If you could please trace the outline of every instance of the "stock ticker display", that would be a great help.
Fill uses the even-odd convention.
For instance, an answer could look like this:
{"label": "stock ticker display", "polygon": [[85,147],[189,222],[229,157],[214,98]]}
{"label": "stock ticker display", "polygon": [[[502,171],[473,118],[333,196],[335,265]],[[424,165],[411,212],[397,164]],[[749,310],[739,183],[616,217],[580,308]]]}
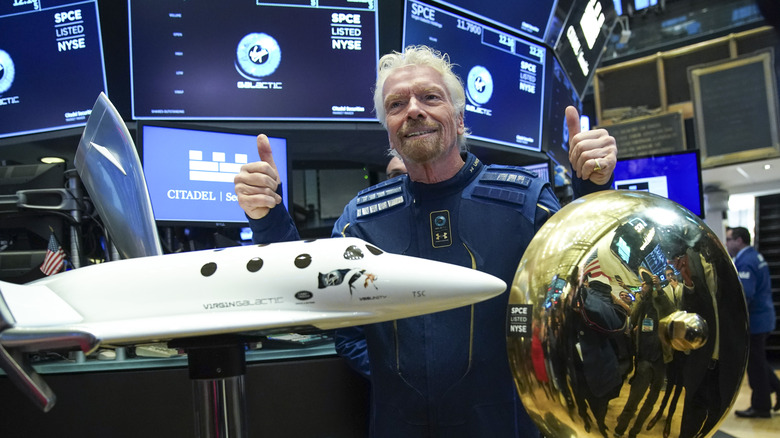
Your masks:
{"label": "stock ticker display", "polygon": [[131,1],[130,6],[132,112],[135,119],[190,119],[341,120],[375,120],[371,92],[375,79],[375,70],[378,57],[376,2],[347,0],[292,2],[181,0]]}
{"label": "stock ticker display", "polygon": [[0,138],[11,136],[80,126],[84,125],[99,94],[106,91],[106,85],[99,20],[96,1],[47,1],[44,6],[42,2],[17,0],[0,4]]}
{"label": "stock ticker display", "polygon": [[463,79],[467,97],[465,123],[473,132],[469,138],[536,151],[541,149],[541,141],[546,50],[544,46],[525,40],[455,13],[412,0],[406,2],[404,25],[404,47],[413,44],[424,44],[448,54],[454,66],[455,73]]}

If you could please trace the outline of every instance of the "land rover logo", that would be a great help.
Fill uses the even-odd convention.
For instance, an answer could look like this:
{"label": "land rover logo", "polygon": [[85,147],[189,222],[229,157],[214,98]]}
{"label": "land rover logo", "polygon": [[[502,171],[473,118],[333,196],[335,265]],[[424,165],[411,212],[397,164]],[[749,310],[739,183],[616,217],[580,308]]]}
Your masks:
{"label": "land rover logo", "polygon": [[309,300],[313,297],[313,293],[308,291],[300,291],[295,294],[296,299],[303,301]]}

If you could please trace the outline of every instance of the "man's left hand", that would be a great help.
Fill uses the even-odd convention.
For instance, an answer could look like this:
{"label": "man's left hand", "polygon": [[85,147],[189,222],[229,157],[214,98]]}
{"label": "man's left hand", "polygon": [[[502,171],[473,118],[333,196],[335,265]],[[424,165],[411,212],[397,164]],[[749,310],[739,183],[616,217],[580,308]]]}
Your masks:
{"label": "man's left hand", "polygon": [[615,139],[604,129],[597,129],[581,132],[579,113],[575,107],[570,106],[565,109],[566,121],[569,133],[569,159],[573,170],[578,178],[591,181],[596,184],[601,185],[608,183],[614,170],[617,159],[617,148]]}

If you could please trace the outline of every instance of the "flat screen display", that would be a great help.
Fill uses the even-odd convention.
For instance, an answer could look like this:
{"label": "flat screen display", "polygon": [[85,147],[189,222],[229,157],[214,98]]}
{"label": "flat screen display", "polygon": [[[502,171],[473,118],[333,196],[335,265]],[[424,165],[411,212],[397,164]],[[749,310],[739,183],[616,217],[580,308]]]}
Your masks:
{"label": "flat screen display", "polygon": [[371,90],[375,82],[378,56],[376,2],[343,0],[285,2],[254,0],[167,0],[145,1],[129,0],[132,111],[134,119],[315,120],[375,120]]}
{"label": "flat screen display", "polygon": [[[259,161],[255,135],[205,130],[150,124],[139,124],[139,133],[144,173],[150,197],[155,220],[159,222],[188,224],[199,223],[217,224],[246,223],[247,219],[236,198],[233,180],[244,163]],[[278,137],[269,137],[272,150],[282,184],[284,205],[289,207],[288,191],[288,166],[286,140]]]}
{"label": "flat screen display", "polygon": [[527,41],[455,13],[415,0],[407,0],[404,20],[403,45],[427,45],[447,54],[454,65],[454,72],[463,79],[467,98],[464,124],[473,131],[469,138],[535,151],[541,150],[541,137],[545,70],[546,48],[541,45]]}
{"label": "flat screen display", "polygon": [[565,108],[572,105],[582,113],[582,105],[577,92],[559,62],[550,51],[547,71],[548,75],[547,85],[548,83],[546,116],[544,120],[543,141],[543,149],[553,162],[553,167],[561,166],[561,170],[571,178],[570,166],[568,156],[569,149],[568,144],[569,134],[565,116]]}
{"label": "flat screen display", "polygon": [[101,92],[106,92],[106,84],[97,1],[61,1],[5,1],[0,4],[0,138],[17,135],[84,126],[94,104]]}
{"label": "flat screen display", "polygon": [[575,2],[563,25],[554,50],[580,97],[584,94],[603,53],[607,41],[616,22],[617,16],[613,0],[584,0]]}
{"label": "flat screen display", "polygon": [[541,163],[531,164],[519,166],[525,169],[536,173],[542,180],[549,183],[551,182],[550,171],[550,162],[543,162]]}
{"label": "flat screen display", "polygon": [[703,198],[699,150],[691,150],[680,152],[618,160],[614,173],[614,189],[646,191],[669,199],[681,205],[700,217],[704,217]]}
{"label": "flat screen display", "polygon": [[509,1],[495,3],[482,0],[435,0],[436,2],[455,9],[466,14],[470,14],[481,19],[497,25],[505,27],[524,36],[543,41],[557,0]]}

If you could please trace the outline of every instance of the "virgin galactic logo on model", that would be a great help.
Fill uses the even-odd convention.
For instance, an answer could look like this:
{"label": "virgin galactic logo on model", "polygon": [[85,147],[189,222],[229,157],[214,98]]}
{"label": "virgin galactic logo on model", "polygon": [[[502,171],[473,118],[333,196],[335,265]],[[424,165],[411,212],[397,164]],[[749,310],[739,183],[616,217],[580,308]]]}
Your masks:
{"label": "virgin galactic logo on model", "polygon": [[487,103],[492,96],[494,86],[492,76],[485,67],[477,65],[470,70],[467,77],[467,96],[473,105],[467,105],[466,109],[469,111],[490,116],[492,115],[492,110],[480,106]]}
{"label": "virgin galactic logo on model", "polygon": [[13,61],[8,53],[0,49],[0,94],[1,94],[9,90],[14,80],[15,70]]}
{"label": "virgin galactic logo on model", "polygon": [[[275,39],[269,35],[264,33],[252,33],[243,37],[237,46],[236,59],[236,67],[238,72],[244,77],[252,81],[257,81],[274,73],[279,66],[281,61],[281,48]],[[281,89],[283,83],[279,82],[239,82],[237,87],[242,88],[277,89]]]}

